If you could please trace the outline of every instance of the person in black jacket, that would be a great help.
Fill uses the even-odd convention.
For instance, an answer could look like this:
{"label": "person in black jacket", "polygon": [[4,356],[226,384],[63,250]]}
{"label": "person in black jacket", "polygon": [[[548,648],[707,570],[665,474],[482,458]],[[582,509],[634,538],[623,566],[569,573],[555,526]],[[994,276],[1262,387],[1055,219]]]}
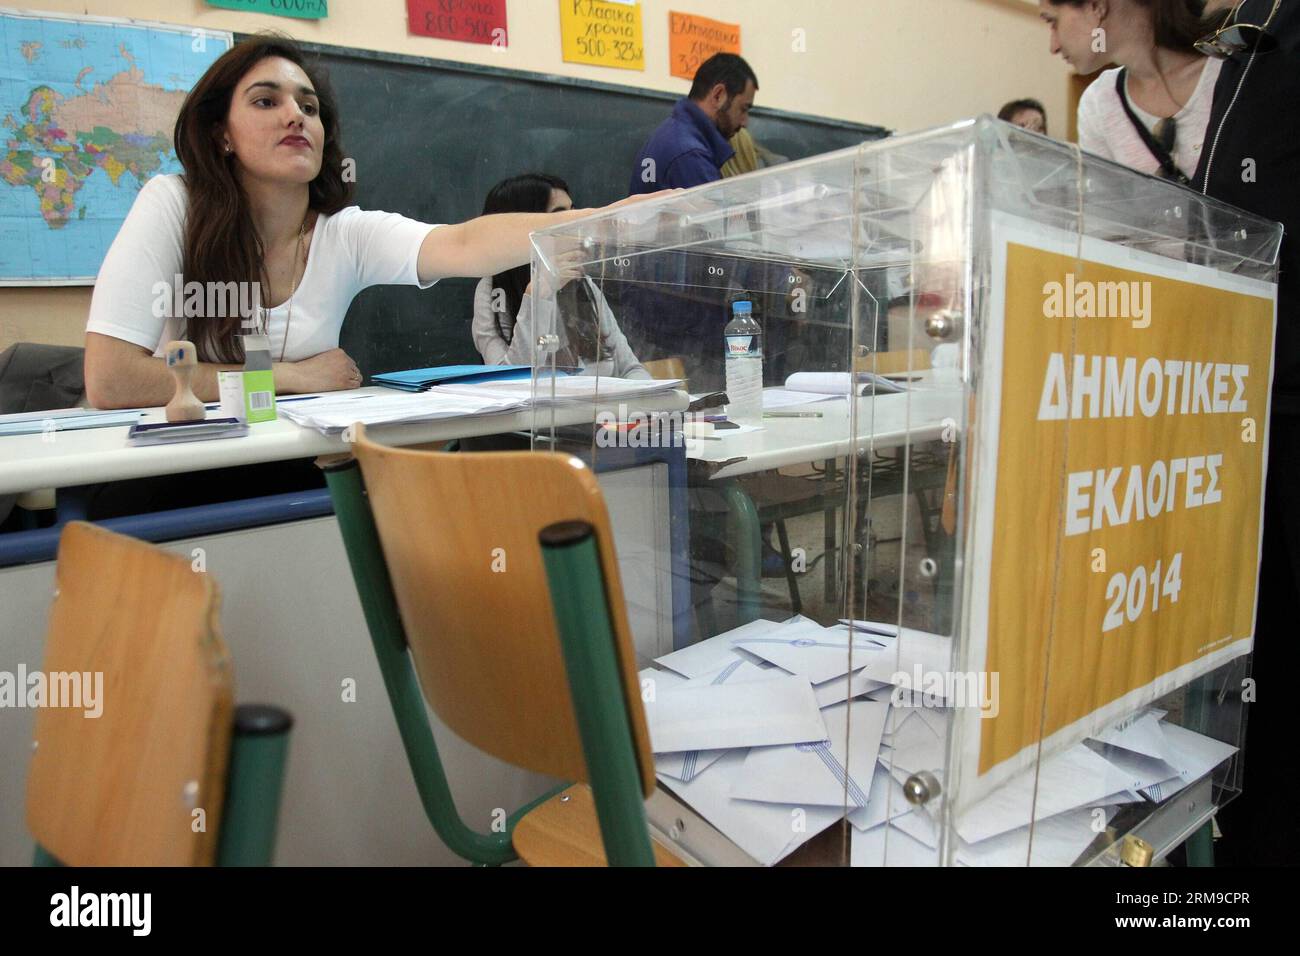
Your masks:
{"label": "person in black jacket", "polygon": [[1275,364],[1254,664],[1255,700],[1248,708],[1243,794],[1219,814],[1222,837],[1215,856],[1224,865],[1300,864],[1300,817],[1293,808],[1300,777],[1297,771],[1293,682],[1298,672],[1296,595],[1300,595],[1300,388],[1300,180],[1300,0],[1248,0],[1230,7],[1213,56],[1227,54],[1215,91],[1213,108],[1194,185],[1206,194],[1285,225],[1280,261]]}

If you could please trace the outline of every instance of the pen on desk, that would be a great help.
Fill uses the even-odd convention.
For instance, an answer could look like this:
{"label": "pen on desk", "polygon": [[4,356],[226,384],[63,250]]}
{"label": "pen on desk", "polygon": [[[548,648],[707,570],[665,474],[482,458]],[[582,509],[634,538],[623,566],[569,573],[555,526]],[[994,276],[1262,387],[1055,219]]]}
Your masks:
{"label": "pen on desk", "polygon": [[762,413],[764,418],[823,418],[823,412],[792,412],[774,411]]}
{"label": "pen on desk", "polygon": [[[282,397],[276,399],[276,403],[280,404],[291,402],[309,400],[320,398],[324,396],[317,394],[305,395]],[[204,406],[205,410],[215,410],[221,408],[220,403],[211,403]]]}

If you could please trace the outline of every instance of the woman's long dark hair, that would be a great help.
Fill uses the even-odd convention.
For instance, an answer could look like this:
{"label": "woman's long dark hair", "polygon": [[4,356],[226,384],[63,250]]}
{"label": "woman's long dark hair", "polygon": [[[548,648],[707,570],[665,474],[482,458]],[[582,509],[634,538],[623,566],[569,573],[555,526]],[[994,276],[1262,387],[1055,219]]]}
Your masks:
{"label": "woman's long dark hair", "polygon": [[[567,345],[556,354],[556,364],[568,366],[581,366],[586,358],[610,358],[612,350],[599,334],[601,314],[585,282],[569,282],[557,292],[558,311],[565,330]],[[518,212],[548,212],[553,189],[571,195],[568,184],[559,177],[544,173],[528,173],[502,180],[489,191],[483,206],[483,215]],[[498,289],[504,293],[505,311],[494,311],[497,332],[508,345],[513,339],[516,322],[530,278],[530,265],[524,265],[492,276],[493,302]]]}
{"label": "woman's long dark hair", "polygon": [[[1133,0],[1137,5],[1151,10],[1154,41],[1157,47],[1184,53],[1197,53],[1194,46],[1195,42],[1213,31],[1219,18],[1206,18],[1204,14],[1205,0]],[[1065,6],[1081,7],[1090,0],[1048,0],[1054,6]]]}
{"label": "woman's long dark hair", "polygon": [[[188,209],[184,230],[182,267],[185,281],[202,283],[259,282],[263,279],[264,248],[253,224],[249,201],[236,177],[233,154],[224,154],[214,131],[226,122],[238,81],[263,59],[279,56],[298,65],[307,75],[317,95],[324,132],[321,171],[309,185],[309,209],[330,215],[349,205],[352,185],[344,179],[337,101],[323,71],[308,64],[303,53],[288,36],[261,33],[239,42],[212,64],[185,99],[174,128],[174,144],[188,194]],[[243,315],[186,316],[186,335],[194,342],[201,361],[237,363],[244,359],[240,337]]]}

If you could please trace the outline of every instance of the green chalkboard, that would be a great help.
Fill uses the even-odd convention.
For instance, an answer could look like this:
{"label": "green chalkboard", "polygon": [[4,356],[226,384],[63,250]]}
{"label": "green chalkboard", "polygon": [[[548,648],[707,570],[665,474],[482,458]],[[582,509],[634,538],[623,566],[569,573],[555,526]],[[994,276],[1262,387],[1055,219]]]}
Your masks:
{"label": "green chalkboard", "polygon": [[[624,197],[636,154],[652,129],[668,115],[676,96],[545,75],[322,45],[303,44],[327,71],[340,103],[344,153],[356,162],[356,202],[363,208],[395,212],[427,222],[457,222],[480,214],[486,191],[501,178],[529,171],[547,171],[568,180],[578,205],[597,206]],[[395,287],[373,287],[355,298],[343,327],[341,344],[366,374],[405,368],[480,361],[469,334],[475,279],[442,281],[429,290]],[[887,135],[882,128],[756,108],[750,130],[763,146],[791,159],[807,157]]]}

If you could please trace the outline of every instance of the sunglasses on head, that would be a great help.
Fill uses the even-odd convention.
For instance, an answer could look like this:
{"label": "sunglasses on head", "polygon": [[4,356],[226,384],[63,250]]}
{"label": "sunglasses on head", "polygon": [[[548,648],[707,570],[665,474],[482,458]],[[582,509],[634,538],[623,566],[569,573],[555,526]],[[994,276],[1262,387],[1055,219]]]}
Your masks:
{"label": "sunglasses on head", "polygon": [[1265,53],[1277,48],[1277,39],[1266,31],[1280,5],[1281,0],[1274,0],[1272,8],[1263,25],[1248,24],[1234,22],[1245,0],[1234,6],[1225,19],[1224,24],[1212,34],[1195,42],[1194,46],[1198,53],[1222,60],[1247,51]]}

